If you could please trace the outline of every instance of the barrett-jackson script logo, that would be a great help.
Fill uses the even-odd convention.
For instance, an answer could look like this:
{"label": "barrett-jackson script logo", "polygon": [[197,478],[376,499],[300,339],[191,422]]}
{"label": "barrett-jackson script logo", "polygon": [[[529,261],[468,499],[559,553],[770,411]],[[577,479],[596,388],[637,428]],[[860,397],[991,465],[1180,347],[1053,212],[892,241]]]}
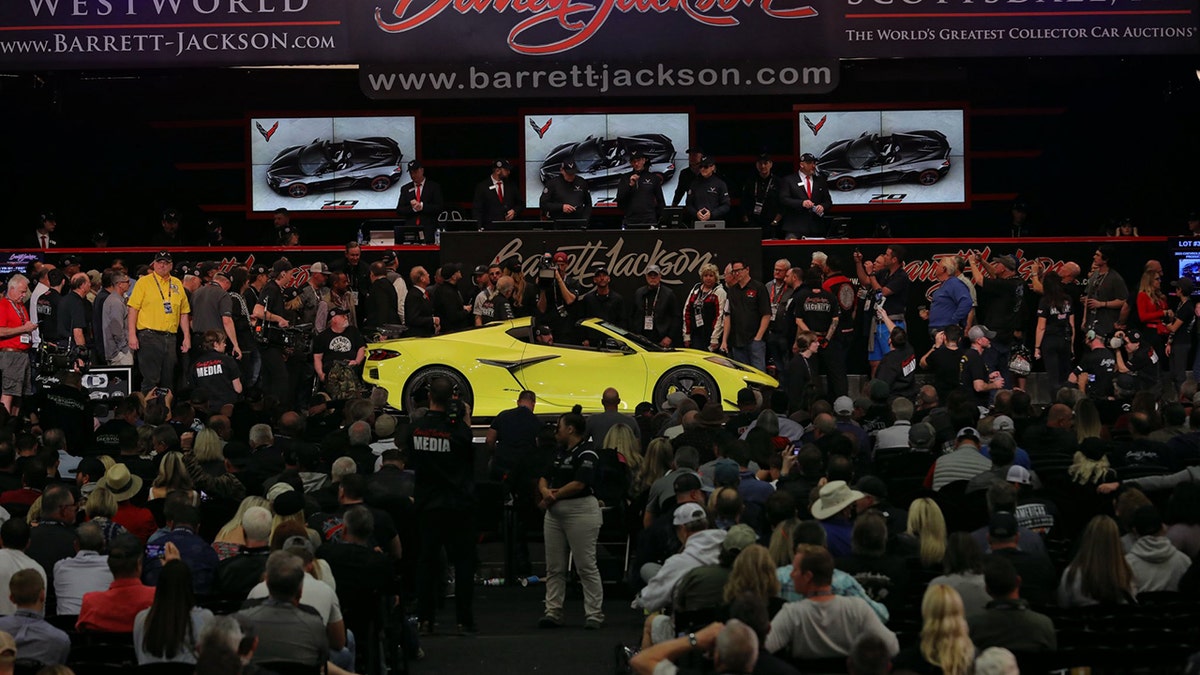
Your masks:
{"label": "barrett-jackson script logo", "polygon": [[[793,8],[779,8],[788,0],[600,0],[593,2],[582,0],[416,0],[398,0],[391,14],[398,20],[389,22],[380,7],[375,9],[377,27],[388,33],[400,33],[419,28],[448,10],[460,14],[492,12],[530,15],[513,27],[507,37],[507,43],[512,50],[522,55],[543,56],[564,53],[583,44],[595,36],[614,14],[683,12],[686,16],[703,25],[717,27],[734,27],[741,23],[731,14],[742,6],[761,5],[761,10],[770,17],[782,19],[814,18],[818,15],[817,9],[807,5]],[[525,32],[546,23],[557,23],[569,34],[560,40],[541,43],[523,42],[520,37]]]}
{"label": "barrett-jackson script logo", "polygon": [[[610,243],[603,240],[589,241],[583,244],[559,247],[555,252],[562,251],[570,256],[568,275],[578,280],[585,286],[590,286],[593,272],[601,267],[608,268],[612,277],[643,277],[649,265],[658,265],[662,272],[662,283],[669,285],[679,285],[683,283],[682,277],[694,280],[701,266],[716,259],[716,253],[689,248],[665,250],[662,240],[656,240],[653,249],[648,253],[643,249],[626,250],[627,245],[624,239],[620,237]],[[525,242],[518,237],[510,240],[501,247],[492,259],[498,261],[507,260],[514,257],[521,261],[522,271],[527,275],[535,274],[540,256],[547,251],[540,250],[523,250]]]}

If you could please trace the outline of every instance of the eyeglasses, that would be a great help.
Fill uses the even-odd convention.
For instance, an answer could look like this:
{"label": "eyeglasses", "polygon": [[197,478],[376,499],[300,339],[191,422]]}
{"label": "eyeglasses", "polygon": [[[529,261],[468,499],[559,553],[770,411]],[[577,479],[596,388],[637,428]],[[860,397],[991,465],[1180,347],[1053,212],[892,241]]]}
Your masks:
{"label": "eyeglasses", "polygon": [[741,268],[731,268],[731,273],[738,273],[747,269],[747,268],[743,267]]}

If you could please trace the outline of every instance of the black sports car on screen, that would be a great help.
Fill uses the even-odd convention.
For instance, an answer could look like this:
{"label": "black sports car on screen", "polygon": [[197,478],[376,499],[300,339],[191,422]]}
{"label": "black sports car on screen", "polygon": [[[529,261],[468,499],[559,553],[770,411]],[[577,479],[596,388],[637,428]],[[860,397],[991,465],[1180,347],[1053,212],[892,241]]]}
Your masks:
{"label": "black sports car on screen", "polygon": [[674,159],[675,151],[671,138],[661,134],[641,134],[612,138],[596,138],[590,135],[583,141],[558,145],[548,154],[541,165],[540,173],[543,184],[559,174],[563,162],[572,161],[576,162],[577,173],[586,179],[591,191],[616,188],[621,175],[631,171],[630,156],[634,150],[641,150],[647,157],[647,170],[654,170],[662,174],[664,182],[672,177],[675,171]]}
{"label": "black sports car on screen", "polygon": [[307,145],[299,145],[286,148],[275,157],[267,171],[267,182],[274,191],[282,195],[300,198],[310,194],[338,190],[365,188],[378,192],[386,191],[403,176],[403,154],[395,140],[385,137],[367,137],[340,141],[317,139]]}
{"label": "black sports car on screen", "polygon": [[950,167],[950,145],[945,135],[937,130],[919,130],[887,135],[865,132],[856,139],[843,139],[830,144],[817,160],[817,169],[826,174],[831,185],[840,191],[850,191],[862,186],[911,181],[924,185],[932,185],[946,175]]}

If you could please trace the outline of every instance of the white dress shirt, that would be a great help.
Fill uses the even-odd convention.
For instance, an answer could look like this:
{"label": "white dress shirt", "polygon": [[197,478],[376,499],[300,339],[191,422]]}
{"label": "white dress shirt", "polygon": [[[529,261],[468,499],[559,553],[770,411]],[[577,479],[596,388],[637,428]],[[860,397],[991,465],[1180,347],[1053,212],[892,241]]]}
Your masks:
{"label": "white dress shirt", "polygon": [[[43,584],[46,580],[46,575],[43,567],[37,562],[20,550],[7,548],[2,548],[0,552],[0,588],[7,589],[12,576],[19,571],[27,569],[35,569],[43,577]],[[16,610],[16,606],[12,603],[8,593],[0,593],[0,615],[12,615]]]}
{"label": "white dress shirt", "polygon": [[57,600],[57,615],[79,615],[84,594],[95,591],[107,591],[114,579],[107,563],[108,557],[97,552],[84,550],[76,552],[76,556],[59,561],[54,565],[55,579],[54,583]]}

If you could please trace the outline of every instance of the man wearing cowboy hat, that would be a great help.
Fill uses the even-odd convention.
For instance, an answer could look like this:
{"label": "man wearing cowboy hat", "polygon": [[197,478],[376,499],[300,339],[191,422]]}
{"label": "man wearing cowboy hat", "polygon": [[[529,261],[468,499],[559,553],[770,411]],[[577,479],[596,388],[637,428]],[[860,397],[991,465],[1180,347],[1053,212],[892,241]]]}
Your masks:
{"label": "man wearing cowboy hat", "polygon": [[153,516],[148,509],[133,504],[131,499],[142,491],[143,479],[136,474],[132,473],[126,464],[116,463],[106,471],[105,476],[98,483],[98,487],[109,489],[118,505],[118,510],[111,520],[121,525],[144,542],[155,532],[156,526]]}
{"label": "man wearing cowboy hat", "polygon": [[811,512],[814,518],[820,522],[826,533],[828,550],[836,557],[844,557],[852,554],[851,539],[855,509],[855,504],[867,495],[851,488],[845,481],[838,480],[829,482],[820,488],[818,500],[811,506]]}

